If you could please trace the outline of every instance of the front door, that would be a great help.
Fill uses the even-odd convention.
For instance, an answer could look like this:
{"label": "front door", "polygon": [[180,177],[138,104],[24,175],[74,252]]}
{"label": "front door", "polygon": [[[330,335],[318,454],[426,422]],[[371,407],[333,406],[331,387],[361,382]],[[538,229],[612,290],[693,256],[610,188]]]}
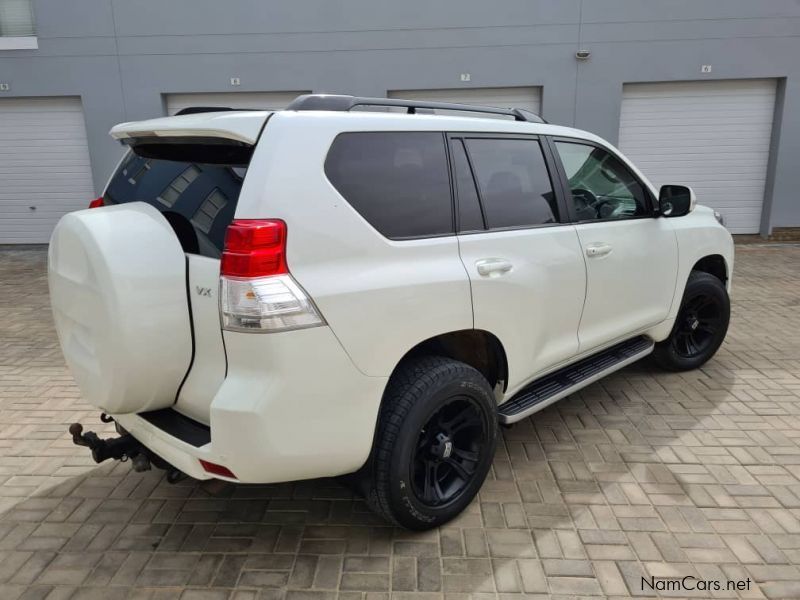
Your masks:
{"label": "front door", "polygon": [[508,391],[513,392],[538,373],[573,357],[578,351],[577,331],[584,300],[585,268],[575,226],[560,221],[566,211],[555,193],[540,140],[534,137],[510,136],[451,135],[450,148],[457,192],[459,244],[461,258],[470,278],[475,328],[491,332],[499,338],[506,351],[509,369]]}
{"label": "front door", "polygon": [[555,145],[571,195],[575,225],[586,267],[587,281],[586,298],[578,333],[581,353],[641,331],[664,320],[669,312],[677,277],[678,251],[675,233],[669,220],[654,216],[653,198],[646,188],[623,162],[607,149],[593,143],[569,139],[558,139]]}

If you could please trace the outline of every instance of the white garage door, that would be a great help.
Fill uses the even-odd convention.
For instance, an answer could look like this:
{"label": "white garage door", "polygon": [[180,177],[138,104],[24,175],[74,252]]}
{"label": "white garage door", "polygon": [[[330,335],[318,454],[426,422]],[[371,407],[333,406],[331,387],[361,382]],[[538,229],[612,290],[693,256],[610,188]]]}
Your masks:
{"label": "white garage door", "polygon": [[437,89],[425,90],[405,90],[389,91],[389,97],[411,100],[475,104],[505,108],[519,108],[531,111],[537,115],[541,114],[541,87],[509,87],[506,88]]}
{"label": "white garage door", "polygon": [[234,92],[212,93],[170,94],[166,95],[167,113],[173,115],[182,109],[195,106],[210,107],[246,108],[269,110],[282,109],[298,96],[309,92],[297,91],[299,92]]}
{"label": "white garage door", "polygon": [[94,196],[94,191],[83,111],[80,98],[0,98],[0,243],[46,243],[58,219],[67,212],[86,208]]}
{"label": "white garage door", "polygon": [[759,229],[764,193],[775,101],[776,81],[771,79],[642,84],[624,85],[620,124],[620,149],[658,186],[666,183],[687,184],[695,190],[699,203],[715,208],[724,216],[726,226],[734,233],[756,233]]}

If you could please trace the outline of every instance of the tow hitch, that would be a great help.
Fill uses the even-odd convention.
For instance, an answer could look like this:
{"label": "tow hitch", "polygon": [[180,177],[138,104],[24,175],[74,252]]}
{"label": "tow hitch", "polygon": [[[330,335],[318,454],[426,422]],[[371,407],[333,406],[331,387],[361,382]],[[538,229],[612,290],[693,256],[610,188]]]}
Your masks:
{"label": "tow hitch", "polygon": [[[115,459],[123,461],[130,459],[133,470],[139,472],[151,470],[151,465],[167,471],[167,481],[174,484],[186,476],[180,471],[149,450],[129,433],[125,432],[117,438],[102,439],[95,433],[91,431],[84,433],[82,424],[74,423],[69,426],[69,432],[75,445],[86,447],[90,449],[95,462],[100,463],[109,459]],[[109,422],[114,419],[108,418],[100,418],[105,422]]]}
{"label": "tow hitch", "polygon": [[[94,432],[83,433],[83,426],[79,423],[72,423],[69,428],[69,432],[75,445],[87,447],[91,450],[93,459],[98,463],[102,462],[108,459],[133,459],[141,454],[141,444],[131,435],[127,433],[117,438],[107,439],[102,439]],[[149,470],[149,463],[143,470]],[[134,469],[136,464],[134,461]]]}

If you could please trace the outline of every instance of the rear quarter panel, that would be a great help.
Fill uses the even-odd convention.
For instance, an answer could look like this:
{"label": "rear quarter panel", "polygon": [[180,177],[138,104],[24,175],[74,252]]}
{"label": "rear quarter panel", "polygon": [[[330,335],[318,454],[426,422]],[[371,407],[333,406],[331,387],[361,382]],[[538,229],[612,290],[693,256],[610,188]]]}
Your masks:
{"label": "rear quarter panel", "polygon": [[[456,236],[419,240],[391,241],[379,234],[343,199],[324,174],[325,159],[335,136],[344,131],[377,130],[357,118],[333,119],[328,115],[301,114],[285,112],[275,114],[267,126],[256,150],[237,207],[236,218],[280,218],[287,222],[287,259],[290,272],[308,293],[359,370],[370,376],[388,376],[407,351],[420,342],[441,333],[472,328],[473,318],[468,276],[459,258]],[[385,123],[378,130],[409,130],[406,123]]]}

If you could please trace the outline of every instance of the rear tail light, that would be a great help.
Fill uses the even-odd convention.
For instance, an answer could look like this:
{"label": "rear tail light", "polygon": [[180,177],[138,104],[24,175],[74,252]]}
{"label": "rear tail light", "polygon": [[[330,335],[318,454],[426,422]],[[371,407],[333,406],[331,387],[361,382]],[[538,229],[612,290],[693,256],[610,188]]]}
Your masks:
{"label": "rear tail light", "polygon": [[286,261],[286,248],[287,228],[285,222],[278,220],[234,220],[227,230],[221,264],[221,285],[220,298],[223,329],[235,331],[260,332],[274,332],[318,326],[325,323],[313,302],[290,275]]}
{"label": "rear tail light", "polygon": [[104,206],[104,197],[100,197],[96,199],[91,201],[88,207],[89,208],[96,208]]}
{"label": "rear tail light", "polygon": [[251,220],[234,220],[226,231],[224,252],[222,256],[221,271],[224,276],[250,278],[276,275],[288,273],[285,257],[286,237],[286,224],[280,220]]}
{"label": "rear tail light", "polygon": [[200,459],[199,460],[202,467],[207,473],[232,479],[236,479],[236,476],[227,467],[207,461]]}

